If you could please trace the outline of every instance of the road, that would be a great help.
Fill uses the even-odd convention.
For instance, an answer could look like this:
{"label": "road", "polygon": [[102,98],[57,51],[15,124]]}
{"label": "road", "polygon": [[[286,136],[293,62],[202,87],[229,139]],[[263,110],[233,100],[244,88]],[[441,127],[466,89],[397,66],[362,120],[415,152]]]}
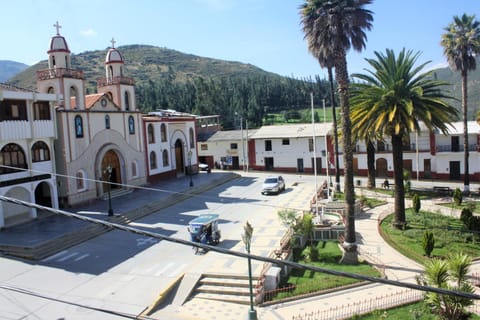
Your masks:
{"label": "road", "polygon": [[[46,258],[42,261],[34,263],[0,257],[1,276],[0,280],[3,285],[8,285],[32,291],[43,295],[93,307],[119,311],[135,315],[139,314],[155,300],[161,290],[181,273],[193,270],[200,272],[209,265],[202,264],[210,255],[195,255],[191,247],[115,230]],[[313,180],[312,176],[286,175],[287,189],[279,196],[265,196],[260,194],[261,184],[266,174],[262,173],[246,174],[240,178],[136,221],[131,226],[155,232],[164,235],[188,240],[187,223],[201,213],[213,212],[219,214],[222,237],[221,247],[232,248],[240,243],[245,221],[249,220],[254,227],[277,219],[277,211],[288,203],[288,199],[295,198],[302,189],[293,187],[293,182],[311,184]],[[0,319],[121,319],[116,315],[110,315],[68,304],[51,301],[28,295],[2,290],[0,297]]]}

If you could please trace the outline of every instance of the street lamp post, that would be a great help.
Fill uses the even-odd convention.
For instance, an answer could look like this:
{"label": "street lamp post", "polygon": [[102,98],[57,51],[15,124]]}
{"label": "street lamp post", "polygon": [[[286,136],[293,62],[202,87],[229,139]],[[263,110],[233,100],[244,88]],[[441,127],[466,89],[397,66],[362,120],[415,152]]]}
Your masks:
{"label": "street lamp post", "polygon": [[193,185],[192,173],[191,170],[192,172],[192,167],[191,167],[192,165],[191,161],[192,155],[192,151],[190,150],[189,149],[188,154],[189,164],[188,173],[190,177],[190,187],[193,187],[194,183]]}
{"label": "street lamp post", "polygon": [[[250,301],[250,309],[248,315],[248,319],[251,320],[257,320],[257,315],[256,311],[253,306],[253,295],[252,274],[251,259],[248,255],[248,269],[249,279]],[[244,234],[242,234],[242,238],[247,252],[250,256],[250,246],[253,233],[253,228],[248,221],[245,223],[244,230]]]}
{"label": "street lamp post", "polygon": [[108,216],[113,216],[114,212],[113,211],[111,200],[111,181],[112,167],[109,165],[108,165],[104,172],[107,174],[108,193]]}
{"label": "street lamp post", "polygon": [[[247,170],[248,172],[248,165],[246,164],[245,151],[244,137],[243,130],[243,117],[242,115],[235,112],[235,115],[240,116],[240,125],[241,135],[242,153],[242,167],[244,171]],[[248,130],[247,132],[247,146],[248,144]]]}

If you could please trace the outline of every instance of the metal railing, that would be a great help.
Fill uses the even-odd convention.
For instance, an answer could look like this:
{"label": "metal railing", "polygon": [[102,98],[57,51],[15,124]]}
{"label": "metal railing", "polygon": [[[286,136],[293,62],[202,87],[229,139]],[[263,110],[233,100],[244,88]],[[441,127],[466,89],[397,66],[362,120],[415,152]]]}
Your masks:
{"label": "metal railing", "polygon": [[73,69],[61,68],[52,68],[50,69],[46,69],[37,71],[37,79],[40,80],[46,80],[58,78],[62,77],[78,79],[83,79],[83,71]]}

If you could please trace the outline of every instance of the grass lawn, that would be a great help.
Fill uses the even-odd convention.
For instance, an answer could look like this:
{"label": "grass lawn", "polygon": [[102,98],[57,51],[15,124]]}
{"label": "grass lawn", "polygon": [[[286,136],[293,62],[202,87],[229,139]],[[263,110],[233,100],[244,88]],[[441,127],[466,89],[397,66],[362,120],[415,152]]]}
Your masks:
{"label": "grass lawn", "polygon": [[[361,200],[365,206],[368,206],[369,208],[373,208],[380,205],[386,204],[386,201],[385,201],[381,199],[368,197],[361,195],[357,195],[356,193],[355,198]],[[335,194],[335,199],[338,200],[345,200],[345,194],[342,192],[338,192],[336,193]]]}
{"label": "grass lawn", "polygon": [[[361,316],[356,316],[349,319],[364,320],[375,320],[382,319],[397,320],[412,319],[433,320],[438,319],[438,316],[432,313],[430,308],[422,302],[418,302],[416,303],[404,305],[399,307],[386,310],[376,310],[368,314]],[[474,320],[479,320],[480,316],[473,314],[468,318]]]}
{"label": "grass lawn", "polygon": [[[418,194],[421,200],[435,198],[433,197],[445,196],[436,192],[435,192],[427,190],[418,190],[412,189],[410,193],[405,193],[405,198],[407,199],[411,199],[415,193]],[[375,188],[374,191],[383,194],[393,197],[394,197],[394,191],[391,189]]]}
{"label": "grass lawn", "polygon": [[421,210],[419,214],[415,214],[413,210],[407,209],[406,211],[407,229],[403,231],[392,228],[393,214],[388,216],[381,224],[382,237],[393,247],[402,254],[422,264],[428,259],[424,254],[422,242],[424,231],[428,230],[433,232],[435,241],[435,246],[431,256],[445,257],[451,252],[462,252],[471,256],[476,257],[480,256],[480,239],[476,239],[469,233],[462,232],[463,224],[459,219]]}
{"label": "grass lawn", "polygon": [[[283,286],[295,285],[295,289],[288,292],[280,292],[273,300],[334,288],[350,284],[359,282],[359,280],[310,271],[305,270],[293,269]],[[366,263],[360,263],[357,265],[343,265],[339,263],[342,253],[336,241],[328,241],[324,242],[320,242],[316,245],[319,255],[319,261],[309,262],[305,261],[301,256],[301,250],[297,249],[294,250],[294,261],[304,264],[312,265],[323,268],[328,269],[376,277],[380,277],[380,272]]]}
{"label": "grass lawn", "polygon": [[442,203],[438,205],[441,205],[448,208],[458,209],[463,210],[461,209],[469,207],[473,208],[473,211],[471,211],[475,214],[480,214],[480,202],[478,201],[466,201],[462,202],[460,206],[457,206],[453,201],[449,203]]}

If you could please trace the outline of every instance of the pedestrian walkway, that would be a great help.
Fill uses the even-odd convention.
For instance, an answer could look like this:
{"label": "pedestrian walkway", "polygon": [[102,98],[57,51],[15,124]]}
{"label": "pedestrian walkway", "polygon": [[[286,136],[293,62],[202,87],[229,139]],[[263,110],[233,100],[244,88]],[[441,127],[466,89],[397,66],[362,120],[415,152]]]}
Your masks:
{"label": "pedestrian walkway", "polygon": [[[385,199],[387,204],[365,211],[356,221],[357,241],[361,259],[364,259],[384,270],[386,277],[391,280],[416,284],[416,276],[422,273],[423,267],[414,261],[401,255],[384,241],[378,232],[378,224],[381,218],[393,212],[394,199],[384,194],[373,194],[366,190],[361,191],[366,195]],[[303,299],[278,304],[266,307],[256,307],[257,317],[263,320],[288,320],[305,315],[318,315],[318,319],[328,319],[329,310],[338,309],[348,309],[348,305],[364,302],[368,300],[382,299],[387,297],[406,295],[406,289],[396,286],[373,283],[351,289],[343,290]],[[244,305],[200,299],[193,299],[180,306],[168,309],[168,313],[157,312],[156,316],[161,316],[170,315],[169,319],[236,319],[247,318],[249,307]],[[437,212],[451,215],[451,210],[439,205],[434,201],[422,201],[422,208]],[[480,272],[480,262],[474,262],[471,272]],[[410,201],[406,200],[406,207],[411,206]],[[239,268],[245,268],[244,263]],[[456,210],[454,214],[459,214]],[[317,319],[313,317],[307,319]]]}
{"label": "pedestrian walkway", "polygon": [[[411,260],[400,255],[383,240],[378,232],[378,222],[381,217],[393,211],[393,198],[377,193],[375,197],[384,197],[389,203],[363,212],[356,220],[357,241],[362,258],[384,269],[388,279],[411,283],[415,283],[415,276],[422,272],[422,266]],[[127,216],[143,207],[146,215],[149,210],[157,209],[161,204],[166,206],[196,194],[240,176],[239,174],[221,171],[215,171],[210,174],[202,173],[193,177],[194,186],[190,187],[188,177],[169,180],[112,200],[115,217]],[[310,313],[318,314],[323,311],[368,299],[379,298],[405,290],[394,286],[374,283],[352,289],[339,291],[304,299],[282,303],[266,307],[256,307],[258,318],[268,320],[288,319]],[[32,246],[76,229],[85,222],[59,216],[51,216],[29,223],[0,231],[0,245],[16,243],[22,246]],[[244,305],[194,298],[180,305],[172,305],[154,313],[152,317],[158,319],[236,319],[247,318],[249,307]],[[272,219],[263,219],[261,214],[255,223],[255,244],[252,253],[265,256],[277,245],[286,228]],[[236,274],[247,274],[246,259],[237,259],[210,252],[207,258],[208,272]],[[301,208],[309,205],[313,189],[312,185],[306,183],[295,186],[301,190],[298,197],[287,197],[280,205],[286,208]],[[83,206],[78,206],[67,210],[107,220],[107,201],[98,200]],[[435,201],[422,201],[422,208],[447,214],[452,214],[451,210],[437,205]],[[259,275],[263,267],[263,263],[253,261],[253,275]],[[245,252],[244,244],[240,241],[230,248],[236,251]],[[480,263],[475,263],[473,270],[480,273]],[[366,196],[369,191],[363,190]]]}
{"label": "pedestrian walkway", "polygon": [[[356,219],[357,242],[359,247],[360,257],[383,269],[388,279],[411,283],[416,283],[416,276],[422,273],[423,267],[414,261],[401,255],[384,241],[378,232],[379,219],[393,211],[393,198],[380,194],[373,195],[364,190],[364,195],[382,197],[386,200],[387,204],[368,210],[360,218]],[[292,319],[301,315],[310,314],[320,315],[329,310],[343,307],[368,300],[401,294],[405,292],[404,288],[376,283],[364,286],[291,302],[275,305],[261,311],[264,320]],[[422,201],[422,208],[433,211],[450,214],[451,210],[435,204],[435,201]],[[480,262],[474,262],[470,272],[480,272]],[[406,206],[409,206],[408,200]],[[477,305],[480,301],[476,301]]]}
{"label": "pedestrian walkway", "polygon": [[[122,224],[149,214],[217,186],[239,177],[237,173],[225,171],[216,171],[212,173],[201,172],[191,177],[194,186],[190,186],[190,177],[175,178],[160,182],[156,184],[143,187],[132,187],[132,192],[125,194],[120,197],[112,199],[113,217],[108,217],[108,201],[99,199],[64,210],[83,216]],[[37,219],[26,223],[0,230],[0,252],[8,253],[13,251],[22,257],[29,257],[33,250],[45,244],[55,242],[60,245],[56,240],[73,234],[84,228],[88,228],[91,223],[59,215],[42,213],[40,212]],[[62,250],[62,246],[58,246],[58,250]],[[26,254],[21,254],[22,249]],[[80,236],[79,241],[83,239]]]}

